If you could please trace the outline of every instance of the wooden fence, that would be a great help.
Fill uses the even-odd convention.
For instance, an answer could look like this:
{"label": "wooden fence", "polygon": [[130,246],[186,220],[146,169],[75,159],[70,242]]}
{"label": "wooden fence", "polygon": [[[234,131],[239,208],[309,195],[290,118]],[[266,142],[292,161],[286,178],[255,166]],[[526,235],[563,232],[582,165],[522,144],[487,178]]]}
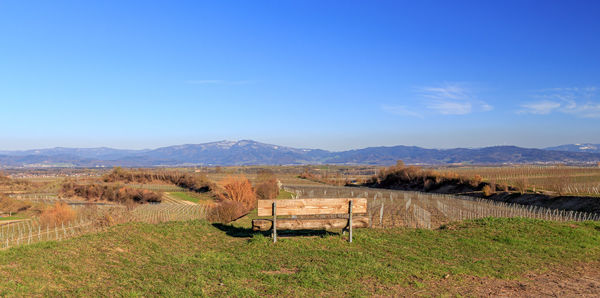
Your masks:
{"label": "wooden fence", "polygon": [[423,228],[436,228],[446,223],[463,220],[490,217],[520,217],[559,221],[571,221],[600,220],[600,214],[546,208],[538,206],[513,204],[464,196],[405,191],[389,190],[353,187],[317,186],[288,185],[283,188],[294,194],[294,198],[331,197],[361,197],[368,198],[368,214],[370,218],[372,227],[392,227],[403,226]]}

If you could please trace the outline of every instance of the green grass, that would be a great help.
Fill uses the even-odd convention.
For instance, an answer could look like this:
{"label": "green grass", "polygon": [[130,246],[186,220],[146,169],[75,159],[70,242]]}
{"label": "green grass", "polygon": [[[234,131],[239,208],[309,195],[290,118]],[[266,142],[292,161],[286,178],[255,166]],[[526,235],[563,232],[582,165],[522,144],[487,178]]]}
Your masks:
{"label": "green grass", "polygon": [[212,201],[212,197],[208,195],[203,195],[198,193],[184,192],[170,192],[169,194],[178,199],[179,199],[192,202],[197,203],[208,200]]}
{"label": "green grass", "polygon": [[213,296],[288,296],[391,295],[401,293],[403,287],[424,288],[447,274],[460,277],[477,276],[506,279],[518,278],[525,272],[536,270],[549,270],[553,266],[600,259],[600,223],[560,223],[522,219],[482,219],[450,226],[441,230],[389,229],[360,229],[355,231],[354,243],[348,243],[338,234],[326,233],[316,237],[282,238],[274,245],[267,236],[249,231],[247,221],[240,221],[233,225],[214,226],[204,221],[177,222],[154,225],[137,223],[117,226],[99,234],[89,235],[61,242],[44,242],[0,252],[0,295],[28,296],[42,294],[52,296],[188,296],[192,295]]}
{"label": "green grass", "polygon": [[14,220],[18,220],[23,219],[25,218],[17,215],[13,215],[13,216],[0,217],[0,221]]}
{"label": "green grass", "polygon": [[293,195],[293,193],[286,191],[282,189],[282,190],[279,191],[279,195],[275,198],[278,199],[291,199]]}

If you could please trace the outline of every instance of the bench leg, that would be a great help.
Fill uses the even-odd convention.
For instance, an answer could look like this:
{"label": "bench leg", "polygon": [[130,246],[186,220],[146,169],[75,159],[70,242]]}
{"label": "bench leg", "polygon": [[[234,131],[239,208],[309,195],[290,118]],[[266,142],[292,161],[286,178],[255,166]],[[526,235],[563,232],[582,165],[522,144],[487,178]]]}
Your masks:
{"label": "bench leg", "polygon": [[273,202],[273,218],[272,229],[273,243],[276,243],[277,241],[277,234],[276,223],[277,225],[276,216],[276,202]]}
{"label": "bench leg", "polygon": [[352,243],[353,230],[352,229],[352,209],[353,205],[352,200],[350,200],[349,205],[349,242]]}

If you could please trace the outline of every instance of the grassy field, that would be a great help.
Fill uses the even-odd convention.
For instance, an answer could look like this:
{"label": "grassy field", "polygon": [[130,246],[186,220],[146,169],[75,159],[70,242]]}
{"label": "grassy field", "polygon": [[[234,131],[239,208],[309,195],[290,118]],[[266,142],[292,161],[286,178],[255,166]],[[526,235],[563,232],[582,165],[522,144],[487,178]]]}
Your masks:
{"label": "grassy field", "polygon": [[23,219],[26,217],[18,216],[13,215],[13,216],[0,217],[0,221],[16,220]]}
{"label": "grassy field", "polygon": [[276,199],[291,199],[293,195],[292,193],[284,190],[280,190],[279,194]]}
{"label": "grassy field", "polygon": [[169,194],[178,199],[192,202],[197,203],[198,203],[202,200],[199,198],[195,195],[193,195],[187,192],[170,192]]}
{"label": "grassy field", "polygon": [[266,235],[252,233],[248,228],[248,220],[243,220],[231,225],[212,225],[204,221],[173,222],[155,225],[145,224],[129,224],[117,226],[98,234],[88,235],[61,242],[44,242],[0,252],[0,295],[27,296],[41,294],[55,296],[122,295],[126,296],[235,295],[311,295],[392,295],[424,290],[444,279],[452,285],[461,285],[472,277],[495,279],[521,279],[525,272],[544,272],[559,266],[600,260],[600,223],[562,223],[517,219],[483,219],[452,225],[439,230],[391,229],[356,229],[354,243],[349,244],[338,234],[325,233],[312,237],[283,238],[274,245]]}
{"label": "grassy field", "polygon": [[[354,243],[347,243],[344,236],[330,232],[315,232],[292,237],[281,232],[278,244],[271,243],[268,233],[255,233],[250,230],[251,220],[257,216],[255,211],[230,225],[214,225],[204,221],[173,222],[158,224],[131,223],[114,226],[104,232],[82,236],[59,242],[50,241],[0,251],[0,296],[33,296],[38,295],[59,296],[191,296],[350,296],[389,295],[408,296],[418,294],[481,295],[468,289],[481,280],[520,282],[532,274],[543,274],[586,264],[600,268],[600,223],[561,223],[518,218],[506,219],[487,218],[446,225],[434,230],[404,228],[368,229],[355,230]],[[587,185],[593,187],[600,177],[595,169],[535,168],[520,169],[475,167],[460,169],[460,174],[467,176],[481,175],[485,181],[520,183],[525,176],[529,187],[547,179],[547,189],[561,185],[556,177],[569,176],[576,180],[565,180],[570,186]],[[170,201],[201,203],[215,201],[211,195],[189,192],[172,185],[138,185],[143,188],[166,192]],[[351,171],[344,168],[319,167],[315,169],[329,177],[344,179],[357,175],[367,176],[369,169]],[[290,184],[323,184],[299,178],[295,168],[284,168],[277,174],[280,180]],[[216,181],[236,172],[225,169],[208,175]],[[293,193],[281,191],[277,199],[291,198]],[[244,169],[250,179],[255,179],[254,168]],[[1,220],[21,219],[15,216]]]}

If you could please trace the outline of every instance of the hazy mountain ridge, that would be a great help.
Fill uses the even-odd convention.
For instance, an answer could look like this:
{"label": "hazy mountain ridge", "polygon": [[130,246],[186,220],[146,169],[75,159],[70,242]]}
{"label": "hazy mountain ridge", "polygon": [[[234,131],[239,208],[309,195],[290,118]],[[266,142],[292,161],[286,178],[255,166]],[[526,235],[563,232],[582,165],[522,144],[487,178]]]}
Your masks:
{"label": "hazy mountain ridge", "polygon": [[106,147],[90,148],[73,148],[58,147],[54,148],[38,149],[13,151],[0,151],[0,155],[19,156],[64,156],[68,155],[78,157],[93,159],[116,159],[132,155],[133,154],[138,154],[150,151],[149,149],[136,150],[122,149],[115,149]]}
{"label": "hazy mountain ridge", "polygon": [[600,153],[600,144],[597,144],[586,143],[582,144],[569,144],[552,147],[545,148],[545,150],[563,151],[576,152]]}
{"label": "hazy mountain ridge", "polygon": [[[470,149],[465,148],[445,149],[429,149],[412,146],[373,147],[337,152],[315,149],[303,149],[267,144],[249,140],[223,141],[200,144],[189,144],[142,150],[129,150],[106,148],[60,148],[16,151],[0,151],[0,166],[5,167],[36,166],[73,166],[84,167],[107,166],[131,166],[136,167],[159,166],[196,165],[275,165],[328,164],[348,164],[390,165],[401,159],[409,164],[511,164],[534,163],[594,163],[600,161],[600,153],[581,152],[564,150],[533,149],[510,146],[499,146]],[[552,148],[564,148],[562,146]]]}

